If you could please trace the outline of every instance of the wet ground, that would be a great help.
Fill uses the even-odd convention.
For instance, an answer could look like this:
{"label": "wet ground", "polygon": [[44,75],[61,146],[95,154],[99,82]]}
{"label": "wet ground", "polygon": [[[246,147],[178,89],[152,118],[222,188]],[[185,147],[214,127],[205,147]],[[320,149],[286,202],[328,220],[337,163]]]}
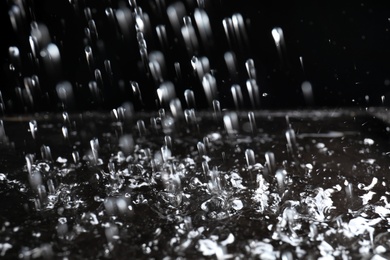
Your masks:
{"label": "wet ground", "polygon": [[190,116],[173,118],[170,114],[158,113],[128,115],[120,110],[113,110],[111,114],[99,113],[37,115],[33,117],[5,117],[1,128],[0,199],[1,208],[0,256],[5,258],[37,259],[41,258],[87,259],[172,258],[195,259],[209,258],[228,259],[236,258],[287,259],[303,258],[316,259],[385,259],[390,256],[389,229],[390,206],[388,202],[389,140],[390,127],[372,113],[362,110],[306,111],[261,111],[249,116],[247,112],[200,113]]}

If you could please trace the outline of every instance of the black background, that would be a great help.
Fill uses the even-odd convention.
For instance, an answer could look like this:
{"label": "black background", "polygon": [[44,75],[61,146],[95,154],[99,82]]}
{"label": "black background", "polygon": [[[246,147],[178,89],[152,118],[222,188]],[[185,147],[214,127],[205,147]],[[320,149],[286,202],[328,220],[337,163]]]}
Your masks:
{"label": "black background", "polygon": [[[306,79],[312,83],[315,103],[313,107],[326,107],[375,106],[382,105],[381,97],[390,94],[390,4],[374,4],[367,1],[345,4],[332,4],[326,1],[308,3],[304,2],[284,4],[275,1],[264,3],[257,1],[204,1],[211,22],[214,39],[214,46],[210,51],[200,48],[196,56],[208,56],[218,82],[219,99],[223,108],[234,108],[230,90],[231,84],[239,83],[243,89],[245,101],[250,101],[245,90],[246,73],[244,63],[249,58],[254,59],[261,93],[267,93],[261,97],[261,108],[274,109],[307,107],[302,95],[301,85]],[[110,7],[115,9],[122,4],[128,6],[128,2],[104,1],[70,1],[77,4],[81,11],[77,13],[68,0],[51,1],[37,1],[27,0],[25,5],[31,8],[28,18],[44,24],[49,28],[52,40],[60,48],[63,68],[58,77],[53,80],[42,69],[36,70],[28,61],[27,54],[30,50],[28,46],[29,23],[21,30],[15,33],[12,29],[8,14],[12,1],[2,1],[1,7],[2,41],[2,71],[0,88],[6,108],[6,113],[19,113],[41,111],[62,111],[61,106],[55,91],[55,84],[62,79],[72,83],[75,96],[75,106],[67,109],[80,110],[105,110],[115,108],[127,101],[132,101],[137,110],[157,110],[155,90],[158,86],[153,80],[145,76],[140,65],[140,57],[134,34],[132,41],[125,44],[117,38],[115,28],[110,25],[105,14],[105,8]],[[177,96],[181,99],[185,108],[183,93],[185,89],[193,89],[197,99],[197,106],[201,109],[207,108],[203,91],[200,84],[192,74],[190,64],[190,58],[180,41],[176,42],[166,14],[157,11],[154,7],[155,1],[138,1],[143,11],[149,15],[152,25],[152,33],[146,36],[149,52],[161,49],[154,29],[157,24],[166,24],[169,31],[171,49],[164,53],[168,69],[167,79],[175,84]],[[93,100],[88,89],[88,83],[93,77],[86,64],[84,50],[86,45],[84,32],[87,22],[82,15],[84,7],[91,7],[102,44],[100,48],[96,45],[97,68],[104,70],[103,62],[106,58],[111,60],[115,80],[111,85],[106,78],[103,92],[104,102],[100,103]],[[242,49],[232,46],[238,60],[240,77],[236,80],[230,78],[222,55],[230,49],[222,25],[222,19],[236,13],[241,13],[245,20],[249,39],[248,48]],[[41,84],[42,94],[36,97],[33,107],[26,105],[15,95],[15,87],[20,86],[23,90],[23,78],[38,75]],[[18,46],[23,56],[23,66],[20,76],[9,71],[8,46]],[[271,33],[273,27],[282,27],[287,47],[283,63],[279,58]],[[139,82],[143,99],[143,103],[136,100],[130,86],[131,80]],[[182,64],[183,79],[176,79],[173,64],[176,60]],[[192,16],[197,1],[184,1],[188,15]],[[301,67],[299,57],[303,59],[304,71]],[[166,6],[176,1],[165,1]],[[385,99],[385,106],[390,99]]]}

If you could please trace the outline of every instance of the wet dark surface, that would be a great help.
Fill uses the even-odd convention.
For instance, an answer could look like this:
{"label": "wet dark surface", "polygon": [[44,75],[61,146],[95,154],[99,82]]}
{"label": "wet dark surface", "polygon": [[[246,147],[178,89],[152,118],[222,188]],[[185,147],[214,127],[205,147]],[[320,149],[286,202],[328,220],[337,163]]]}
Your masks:
{"label": "wet dark surface", "polygon": [[[374,257],[389,257],[388,235],[390,208],[388,203],[389,139],[389,126],[368,112],[353,110],[336,111],[255,112],[257,128],[253,133],[246,113],[239,114],[237,133],[227,133],[222,118],[215,119],[211,113],[199,116],[197,125],[175,119],[175,127],[165,128],[150,126],[150,118],[157,118],[158,114],[141,114],[120,121],[106,114],[74,114],[64,121],[61,115],[47,117],[35,116],[37,127],[34,140],[28,130],[30,118],[3,118],[6,137],[2,138],[0,178],[1,218],[0,252],[2,257],[28,259],[43,258],[106,259],[182,257],[186,259],[217,257],[259,258],[276,259],[283,256],[297,258],[344,257],[366,259]],[[247,149],[254,151],[256,164],[248,166],[245,155]],[[297,137],[290,148],[285,136],[286,131],[293,131]],[[98,156],[91,155],[90,140],[99,141]],[[274,174],[278,170],[285,170],[286,176],[281,187]],[[119,146],[129,133],[135,145]],[[267,151],[275,155],[275,164],[267,163],[265,157]],[[140,120],[144,120],[146,128],[141,136],[136,124]],[[31,174],[26,166],[28,154],[33,154]],[[66,140],[60,130],[64,125],[70,132]],[[50,148],[51,154],[41,154],[42,144]],[[75,162],[71,154],[77,150],[81,159]],[[164,141],[164,136],[170,136],[172,145]],[[206,149],[199,149],[198,141],[206,145]],[[372,197],[365,202],[363,198],[372,192]],[[52,191],[49,186],[48,179],[53,182]],[[291,127],[286,123],[286,114]],[[209,170],[203,170],[207,163]]]}

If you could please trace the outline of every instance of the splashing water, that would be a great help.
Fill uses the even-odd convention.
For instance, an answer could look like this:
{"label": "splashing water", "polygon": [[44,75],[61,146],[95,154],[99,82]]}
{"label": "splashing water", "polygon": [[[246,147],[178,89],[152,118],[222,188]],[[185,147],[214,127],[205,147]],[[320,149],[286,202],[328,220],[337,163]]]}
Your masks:
{"label": "splashing water", "polygon": [[[22,34],[18,45],[8,47],[9,63],[7,72],[16,83],[14,101],[0,93],[0,149],[0,198],[2,206],[0,244],[0,257],[31,259],[73,258],[92,259],[160,258],[164,256],[183,258],[251,259],[342,258],[386,259],[390,254],[388,186],[388,126],[370,115],[372,111],[262,111],[263,101],[267,101],[265,78],[256,57],[251,57],[251,20],[236,11],[220,18],[207,1],[176,2],[167,6],[164,0],[141,4],[131,0],[126,3],[113,1],[96,5],[79,1],[68,1],[66,6],[82,28],[75,28],[68,17],[59,19],[60,34],[50,23],[39,22],[39,8],[33,2],[9,1],[9,19],[14,32]],[[289,67],[284,31],[279,26],[268,32],[273,38],[282,66]],[[315,84],[302,80],[299,89],[307,105],[315,105]],[[7,111],[35,112],[50,107],[51,102],[61,114],[37,114],[18,117]],[[76,113],[78,108],[92,108],[103,111]],[[65,36],[69,34],[76,36],[74,46]],[[75,46],[76,60],[67,54]],[[303,57],[299,56],[301,69],[304,73]],[[77,71],[78,79],[74,79],[70,71]],[[226,79],[220,74],[225,69],[228,75]],[[120,103],[113,101],[113,96],[119,96]],[[217,34],[218,25],[223,34]]]}

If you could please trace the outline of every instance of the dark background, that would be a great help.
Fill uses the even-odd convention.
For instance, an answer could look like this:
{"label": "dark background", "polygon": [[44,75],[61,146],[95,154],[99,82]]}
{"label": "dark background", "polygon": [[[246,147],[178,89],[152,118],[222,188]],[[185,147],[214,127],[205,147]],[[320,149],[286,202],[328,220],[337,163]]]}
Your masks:
{"label": "dark background", "polygon": [[[276,1],[211,1],[206,1],[206,10],[210,18],[215,43],[210,51],[201,47],[195,55],[208,57],[218,83],[219,99],[223,108],[235,108],[230,91],[231,84],[240,84],[244,93],[245,104],[250,108],[248,95],[245,89],[246,73],[244,63],[249,58],[254,59],[257,71],[257,79],[262,95],[260,109],[287,109],[308,107],[302,95],[301,85],[304,80],[310,81],[313,87],[314,103],[311,107],[330,107],[335,108],[357,106],[361,107],[382,105],[382,95],[386,105],[390,99],[390,4],[374,4],[367,1],[345,4],[332,4],[326,1],[282,4]],[[134,33],[130,42],[119,41],[117,28],[109,23],[105,13],[107,6],[115,9],[122,5],[129,7],[128,1],[72,1],[73,7],[68,0],[48,1],[25,0],[25,4],[29,10],[25,25],[17,32],[13,32],[7,12],[14,1],[1,1],[2,46],[1,61],[2,71],[0,88],[5,106],[5,113],[19,113],[43,111],[60,111],[64,109],[60,104],[54,86],[61,80],[71,81],[74,91],[75,105],[66,109],[79,111],[88,110],[106,110],[118,107],[124,102],[131,101],[137,110],[154,110],[158,108],[155,91],[158,85],[144,73]],[[149,15],[152,26],[151,34],[145,35],[149,52],[162,49],[156,36],[155,25],[166,24],[171,48],[164,52],[167,66],[167,75],[165,79],[174,82],[177,95],[185,106],[183,93],[186,88],[194,90],[199,108],[204,110],[207,106],[201,85],[191,71],[190,57],[179,39],[175,38],[166,13],[156,10],[156,3],[161,1],[138,1],[143,11]],[[45,24],[50,31],[51,39],[61,50],[62,69],[54,79],[41,68],[34,68],[28,58],[28,48],[29,24],[32,20]],[[96,67],[104,71],[103,60],[110,59],[114,75],[112,82],[103,74],[104,86],[101,91],[104,99],[101,103],[93,99],[87,85],[93,77],[86,63],[84,49],[86,45],[84,29],[88,26],[82,10],[90,6],[98,30],[100,42],[92,46],[96,57]],[[247,48],[229,47],[222,25],[222,19],[235,13],[241,13],[245,20],[249,40]],[[40,82],[40,92],[34,96],[34,105],[28,104],[16,94],[15,88],[24,89],[23,78],[38,75]],[[273,27],[282,27],[287,47],[282,62],[279,58],[271,33]],[[23,64],[19,73],[9,71],[8,46],[17,46],[21,52]],[[230,78],[222,55],[229,50],[235,51],[239,67],[237,80]],[[130,81],[138,81],[144,102],[137,100],[130,86]],[[197,1],[184,1],[188,15],[192,16]],[[183,79],[176,78],[173,62],[181,62]],[[303,59],[304,71],[300,64],[299,56]],[[165,1],[166,7],[176,1]]]}

